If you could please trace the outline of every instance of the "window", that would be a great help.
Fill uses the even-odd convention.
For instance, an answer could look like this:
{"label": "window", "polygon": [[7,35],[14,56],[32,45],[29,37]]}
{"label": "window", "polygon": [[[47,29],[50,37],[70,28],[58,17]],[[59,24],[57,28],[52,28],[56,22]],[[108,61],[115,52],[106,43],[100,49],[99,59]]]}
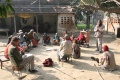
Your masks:
{"label": "window", "polygon": [[64,24],[71,24],[72,22],[72,17],[61,17],[61,22],[62,26]]}

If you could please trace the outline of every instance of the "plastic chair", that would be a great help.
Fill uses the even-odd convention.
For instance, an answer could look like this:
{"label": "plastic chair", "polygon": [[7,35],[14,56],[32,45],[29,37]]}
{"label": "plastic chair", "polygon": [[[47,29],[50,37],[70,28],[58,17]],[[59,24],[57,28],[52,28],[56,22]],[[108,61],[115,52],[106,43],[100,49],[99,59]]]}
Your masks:
{"label": "plastic chair", "polygon": [[28,62],[27,64],[22,66],[18,67],[12,64],[12,74],[16,73],[13,71],[18,71],[18,77],[19,79],[22,78],[22,71],[24,68],[26,72],[26,68],[29,64]]}
{"label": "plastic chair", "polygon": [[1,67],[1,70],[3,66],[3,62],[6,62],[11,61],[3,56],[5,55],[0,55],[0,59]]}
{"label": "plastic chair", "polygon": [[70,55],[65,55],[61,58],[62,66],[63,66],[64,61],[69,62],[69,61],[72,62],[72,54],[68,54]]}

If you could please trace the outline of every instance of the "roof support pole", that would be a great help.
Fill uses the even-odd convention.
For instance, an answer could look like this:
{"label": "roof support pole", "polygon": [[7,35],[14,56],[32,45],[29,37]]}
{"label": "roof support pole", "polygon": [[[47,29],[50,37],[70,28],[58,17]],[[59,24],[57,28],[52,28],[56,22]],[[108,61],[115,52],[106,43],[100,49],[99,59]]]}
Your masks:
{"label": "roof support pole", "polygon": [[36,30],[38,34],[38,19],[36,14]]}
{"label": "roof support pole", "polygon": [[14,15],[14,22],[15,34],[16,32],[16,17]]}

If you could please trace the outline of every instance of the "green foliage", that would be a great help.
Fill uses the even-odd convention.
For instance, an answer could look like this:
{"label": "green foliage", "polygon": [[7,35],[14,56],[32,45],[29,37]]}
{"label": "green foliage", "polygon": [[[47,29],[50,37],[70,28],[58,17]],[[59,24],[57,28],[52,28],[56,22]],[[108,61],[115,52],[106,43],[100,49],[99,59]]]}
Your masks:
{"label": "green foliage", "polygon": [[114,7],[118,7],[118,5],[114,2],[108,2],[106,3],[102,3],[101,6],[103,6],[107,8],[109,8],[112,7],[110,8]]}
{"label": "green foliage", "polygon": [[11,0],[7,0],[3,1],[0,0],[0,17],[4,18],[8,16],[6,15],[8,15],[12,12],[15,12],[11,4]]}
{"label": "green foliage", "polygon": [[[76,27],[78,28],[76,29],[83,30],[84,29],[85,31],[86,27],[86,24],[80,23],[78,23]],[[92,24],[90,24],[90,29],[92,29]]]}

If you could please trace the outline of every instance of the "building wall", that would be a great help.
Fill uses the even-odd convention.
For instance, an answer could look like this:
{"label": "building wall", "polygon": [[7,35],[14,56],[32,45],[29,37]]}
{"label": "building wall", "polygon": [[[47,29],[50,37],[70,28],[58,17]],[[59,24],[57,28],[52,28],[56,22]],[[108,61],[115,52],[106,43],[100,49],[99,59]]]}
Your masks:
{"label": "building wall", "polygon": [[[111,14],[110,17],[108,17],[106,16],[106,18],[104,18],[103,23],[105,25],[105,31],[108,31],[108,32],[114,32],[114,28],[115,28],[115,33],[118,33],[116,32],[118,27],[119,28],[120,27],[120,16],[117,16],[116,14]],[[113,28],[113,27],[115,27]]]}
{"label": "building wall", "polygon": [[[51,33],[59,32],[57,33],[62,34],[64,30],[65,31],[66,30],[70,33],[74,31],[73,29],[75,29],[75,19],[74,14],[70,14],[70,13],[68,14],[50,14],[44,15],[46,14],[41,15],[37,15],[38,25],[38,30],[39,32],[43,31],[44,23],[47,22],[49,23],[51,27],[49,31]],[[33,21],[37,19],[33,19],[36,17],[34,16],[33,16],[29,18],[25,19],[28,21],[25,23],[24,22],[20,17],[16,15],[15,17],[16,19],[16,25],[17,29],[16,27],[17,31],[16,29],[17,33],[19,29],[28,29],[32,27],[35,27],[36,30],[36,21]],[[10,17],[12,18],[8,18],[5,20],[7,27],[8,28],[9,28],[11,32],[11,35],[15,30],[14,26],[15,28],[14,21],[14,17]]]}
{"label": "building wall", "polygon": [[58,19],[57,32],[61,35],[63,35],[63,33],[66,29],[68,32],[69,33],[73,33],[73,31],[75,28],[75,19],[74,14],[60,14],[58,15]]}
{"label": "building wall", "polygon": [[[109,32],[114,32],[113,26],[115,28],[115,32],[118,30],[116,29],[120,27],[120,19],[116,18],[110,18],[108,21],[108,29],[106,25],[106,30]],[[107,24],[107,21],[103,21],[106,22]],[[110,22],[110,20],[111,20],[111,21]]]}

